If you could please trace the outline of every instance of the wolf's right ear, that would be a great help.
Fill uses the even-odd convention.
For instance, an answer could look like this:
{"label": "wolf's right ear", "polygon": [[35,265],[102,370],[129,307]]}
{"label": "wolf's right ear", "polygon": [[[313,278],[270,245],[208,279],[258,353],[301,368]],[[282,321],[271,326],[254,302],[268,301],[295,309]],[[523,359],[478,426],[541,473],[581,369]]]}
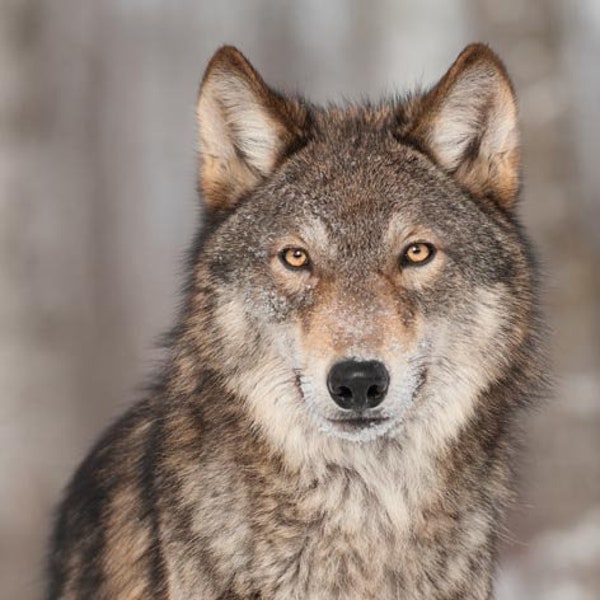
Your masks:
{"label": "wolf's right ear", "polygon": [[210,61],[201,84],[197,107],[199,130],[199,186],[206,204],[212,209],[221,210],[233,207],[242,196],[255,187],[274,170],[289,153],[303,145],[307,134],[308,110],[299,102],[287,99],[269,88],[244,56],[234,47],[226,46],[219,49]]}

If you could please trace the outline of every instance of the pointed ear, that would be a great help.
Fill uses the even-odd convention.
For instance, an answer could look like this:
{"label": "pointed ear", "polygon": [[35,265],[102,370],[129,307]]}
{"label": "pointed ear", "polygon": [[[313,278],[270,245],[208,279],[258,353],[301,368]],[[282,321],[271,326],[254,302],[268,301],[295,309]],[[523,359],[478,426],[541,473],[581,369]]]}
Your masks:
{"label": "pointed ear", "polygon": [[308,110],[298,101],[288,100],[269,88],[243,55],[233,47],[225,46],[218,50],[209,63],[200,88],[197,110],[199,129],[199,186],[207,206],[216,210],[231,208],[246,193],[255,187],[277,167],[287,154],[303,144],[307,134]]}
{"label": "pointed ear", "polygon": [[408,127],[402,134],[423,147],[444,170],[453,175],[460,185],[478,197],[491,197],[507,209],[514,205],[519,188],[520,170],[519,132],[515,97],[512,85],[502,62],[490,48],[482,44],[473,44],[464,49],[455,62],[437,85],[416,102],[411,111]]}

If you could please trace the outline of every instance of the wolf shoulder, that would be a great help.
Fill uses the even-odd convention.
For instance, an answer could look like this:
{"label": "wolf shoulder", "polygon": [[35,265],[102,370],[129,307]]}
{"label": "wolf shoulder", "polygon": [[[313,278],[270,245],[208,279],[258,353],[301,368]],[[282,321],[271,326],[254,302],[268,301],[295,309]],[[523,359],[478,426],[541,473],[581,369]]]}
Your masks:
{"label": "wolf shoulder", "polygon": [[[232,511],[236,496],[242,498],[242,484],[235,467],[237,451],[241,451],[235,435],[224,428],[210,428],[201,407],[185,400],[152,396],[135,405],[105,432],[79,467],[67,487],[59,510],[52,537],[53,552],[49,558],[49,586],[47,600],[63,600],[88,597],[132,598],[167,597],[167,573],[177,567],[166,562],[164,548],[170,546],[170,556],[184,555],[190,544],[190,531],[194,530],[194,556],[203,554],[202,540],[218,539],[224,527],[211,527],[210,523],[232,522]],[[203,598],[218,598],[209,591],[214,587],[207,576]],[[224,504],[216,490],[228,490],[229,502]],[[204,404],[221,403],[223,399],[206,397]],[[202,577],[196,561],[195,580],[198,585]]]}

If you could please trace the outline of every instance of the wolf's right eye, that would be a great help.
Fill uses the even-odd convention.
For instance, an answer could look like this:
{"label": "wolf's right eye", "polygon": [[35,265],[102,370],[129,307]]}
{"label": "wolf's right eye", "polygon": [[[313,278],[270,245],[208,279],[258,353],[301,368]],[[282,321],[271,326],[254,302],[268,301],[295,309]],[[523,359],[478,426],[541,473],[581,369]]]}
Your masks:
{"label": "wolf's right eye", "polygon": [[284,265],[288,268],[293,270],[302,269],[308,267],[310,263],[308,252],[301,248],[285,248],[280,252],[279,256]]}

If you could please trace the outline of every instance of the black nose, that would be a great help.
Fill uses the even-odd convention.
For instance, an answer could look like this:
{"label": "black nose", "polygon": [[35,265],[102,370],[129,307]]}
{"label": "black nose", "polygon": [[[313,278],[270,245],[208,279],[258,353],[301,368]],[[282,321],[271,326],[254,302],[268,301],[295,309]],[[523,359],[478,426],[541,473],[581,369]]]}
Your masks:
{"label": "black nose", "polygon": [[343,409],[360,411],[376,407],[383,401],[389,386],[389,374],[384,365],[378,361],[364,361],[347,360],[337,363],[331,368],[327,380],[328,389],[333,400]]}

